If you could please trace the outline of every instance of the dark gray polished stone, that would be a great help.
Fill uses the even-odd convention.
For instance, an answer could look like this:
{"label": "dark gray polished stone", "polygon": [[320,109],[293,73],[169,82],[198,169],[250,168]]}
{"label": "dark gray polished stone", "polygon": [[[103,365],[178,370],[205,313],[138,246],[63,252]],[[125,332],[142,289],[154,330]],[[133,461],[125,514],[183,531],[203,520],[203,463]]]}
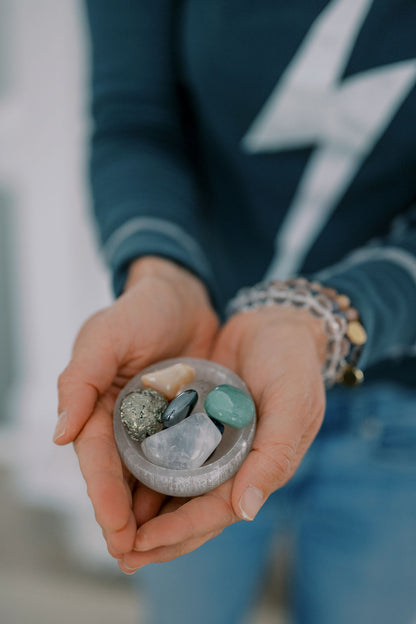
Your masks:
{"label": "dark gray polished stone", "polygon": [[165,427],[170,427],[177,424],[189,416],[198,401],[198,393],[192,388],[181,393],[174,399],[170,403],[163,415],[162,420]]}

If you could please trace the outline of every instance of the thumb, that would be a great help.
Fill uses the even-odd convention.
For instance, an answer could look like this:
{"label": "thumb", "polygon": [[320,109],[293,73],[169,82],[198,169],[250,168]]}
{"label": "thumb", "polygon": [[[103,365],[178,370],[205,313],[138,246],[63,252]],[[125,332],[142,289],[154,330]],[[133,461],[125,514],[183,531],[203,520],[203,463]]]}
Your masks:
{"label": "thumb", "polygon": [[82,328],[75,343],[72,360],[58,378],[58,412],[59,416],[53,439],[56,444],[63,445],[73,441],[79,433],[92,413],[98,397],[109,389],[116,375],[118,366],[117,359],[113,346],[104,310],[96,314],[87,321]]}
{"label": "thumb", "polygon": [[294,473],[295,467],[296,447],[290,443],[281,442],[266,449],[253,448],[235,479],[233,487],[232,498],[233,509],[239,518],[247,520],[253,520],[270,494],[286,483]]}
{"label": "thumb", "polygon": [[234,511],[239,518],[252,521],[270,494],[286,484],[296,471],[306,451],[319,429],[322,418],[320,409],[311,409],[310,401],[305,401],[300,393],[293,391],[292,396],[285,394],[279,382],[274,393],[272,389],[260,404],[260,415],[253,448],[234,479],[232,494],[232,503]]}

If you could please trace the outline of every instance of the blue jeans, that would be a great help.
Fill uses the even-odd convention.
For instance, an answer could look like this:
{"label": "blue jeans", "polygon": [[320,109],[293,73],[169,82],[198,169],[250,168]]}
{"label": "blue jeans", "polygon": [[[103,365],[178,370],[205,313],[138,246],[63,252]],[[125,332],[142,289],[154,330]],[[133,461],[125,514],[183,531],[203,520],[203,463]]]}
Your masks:
{"label": "blue jeans", "polygon": [[240,624],[257,598],[276,533],[289,529],[293,537],[293,559],[291,585],[292,620],[298,624],[413,624],[416,620],[416,390],[407,390],[388,384],[366,384],[356,389],[335,388],[329,392],[325,420],[320,432],[297,472],[288,485],[273,494],[253,522],[239,522],[196,551],[169,563],[148,566],[134,575],[149,607],[149,624]]}

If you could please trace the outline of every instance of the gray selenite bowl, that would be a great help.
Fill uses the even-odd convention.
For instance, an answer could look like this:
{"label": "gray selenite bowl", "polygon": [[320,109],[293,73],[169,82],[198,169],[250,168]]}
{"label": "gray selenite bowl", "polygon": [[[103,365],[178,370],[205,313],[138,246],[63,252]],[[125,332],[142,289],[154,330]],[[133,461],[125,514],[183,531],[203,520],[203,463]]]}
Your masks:
{"label": "gray selenite bowl", "polygon": [[239,429],[226,425],[221,442],[212,455],[202,467],[188,470],[174,470],[155,465],[145,458],[139,443],[130,438],[120,419],[120,406],[125,396],[134,391],[144,389],[140,379],[143,374],[181,362],[192,366],[196,373],[194,381],[183,387],[181,391],[193,387],[199,394],[198,402],[193,411],[198,412],[204,411],[204,401],[207,394],[218,384],[229,384],[238,388],[250,396],[246,385],[235,373],[220,365],[206,360],[193,358],[175,358],[162,361],[146,368],[133,378],[118,395],[114,410],[114,432],[117,445],[122,460],[131,473],[141,482],[153,490],[170,496],[189,497],[200,495],[215,488],[235,474],[250,451],[256,427],[256,418],[245,428]]}

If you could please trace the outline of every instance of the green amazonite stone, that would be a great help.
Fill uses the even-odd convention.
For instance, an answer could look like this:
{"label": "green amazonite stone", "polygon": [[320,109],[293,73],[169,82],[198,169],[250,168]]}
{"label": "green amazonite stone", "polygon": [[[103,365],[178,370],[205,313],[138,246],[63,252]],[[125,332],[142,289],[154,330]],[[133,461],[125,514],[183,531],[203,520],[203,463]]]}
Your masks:
{"label": "green amazonite stone", "polygon": [[216,387],[208,394],[205,400],[204,405],[206,411],[209,416],[225,424],[238,428],[242,428],[246,426],[251,422],[255,415],[255,405],[251,398],[234,386],[224,384]]}

